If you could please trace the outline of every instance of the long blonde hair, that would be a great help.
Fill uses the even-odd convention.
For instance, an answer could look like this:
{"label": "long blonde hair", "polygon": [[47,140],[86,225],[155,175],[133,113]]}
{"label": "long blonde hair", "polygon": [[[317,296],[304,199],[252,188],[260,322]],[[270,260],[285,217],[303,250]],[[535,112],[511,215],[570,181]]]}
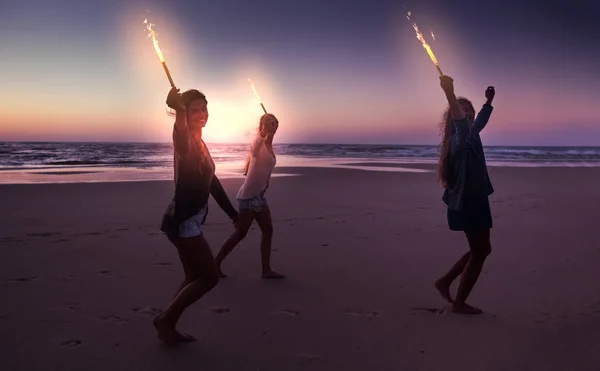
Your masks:
{"label": "long blonde hair", "polygon": [[[439,150],[440,156],[438,164],[438,179],[444,188],[451,188],[453,184],[451,168],[450,153],[450,146],[452,135],[454,134],[455,130],[453,123],[452,115],[450,107],[448,107],[443,116],[443,120],[440,124],[440,130],[442,134],[442,140],[439,146]],[[459,104],[469,104],[473,108],[472,102],[462,96],[457,99]]]}
{"label": "long blonde hair", "polygon": [[[246,157],[245,165],[244,166],[243,171],[243,175],[246,176],[248,172],[251,158],[251,151],[249,151]],[[257,135],[260,135],[260,133],[264,127],[266,120],[266,118],[270,115],[268,114],[264,114],[260,119],[258,128]]]}

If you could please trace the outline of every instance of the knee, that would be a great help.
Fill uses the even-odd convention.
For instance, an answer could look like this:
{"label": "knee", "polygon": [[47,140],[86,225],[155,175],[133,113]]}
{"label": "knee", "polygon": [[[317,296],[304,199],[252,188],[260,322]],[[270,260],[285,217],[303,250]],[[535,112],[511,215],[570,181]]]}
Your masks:
{"label": "knee", "polygon": [[208,286],[209,290],[214,289],[212,288],[216,287],[219,282],[219,276],[217,272],[214,272],[214,274],[209,275],[203,280],[205,280],[205,284]]}
{"label": "knee", "polygon": [[473,255],[477,258],[483,260],[485,259],[491,254],[492,250],[491,244],[489,241],[487,244],[483,245],[478,249],[477,250],[472,252]]}
{"label": "knee", "polygon": [[234,240],[237,242],[235,243],[242,241],[246,236],[248,232],[248,230],[246,229],[239,228],[235,230],[234,235]]}

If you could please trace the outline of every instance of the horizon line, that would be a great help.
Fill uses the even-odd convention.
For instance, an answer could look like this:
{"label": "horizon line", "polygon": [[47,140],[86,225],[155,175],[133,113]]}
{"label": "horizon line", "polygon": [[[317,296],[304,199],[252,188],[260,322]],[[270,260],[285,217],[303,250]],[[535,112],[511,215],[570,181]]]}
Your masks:
{"label": "horizon line", "polygon": [[[171,142],[153,141],[83,141],[65,140],[61,141],[49,140],[51,141],[35,140],[30,141],[24,140],[0,140],[0,143],[42,143],[61,144],[65,143],[80,144],[171,144]],[[411,144],[389,143],[338,143],[316,142],[309,143],[303,142],[278,142],[274,145],[326,145],[333,146],[337,145],[342,146],[385,146],[428,147],[436,147],[440,144]],[[555,148],[582,147],[593,148],[600,147],[600,145],[484,145],[484,147],[512,147],[525,148],[529,147],[548,148]],[[249,145],[249,142],[239,142],[235,143],[231,142],[206,142],[207,144],[230,145]]]}

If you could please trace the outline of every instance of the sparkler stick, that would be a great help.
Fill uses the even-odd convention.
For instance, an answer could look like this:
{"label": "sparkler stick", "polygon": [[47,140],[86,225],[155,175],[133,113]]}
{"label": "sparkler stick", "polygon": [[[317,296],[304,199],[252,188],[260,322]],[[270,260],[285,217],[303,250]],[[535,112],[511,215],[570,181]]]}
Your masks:
{"label": "sparkler stick", "polygon": [[[425,40],[424,36],[423,35],[419,30],[418,25],[414,22],[412,23],[413,27],[416,33],[416,35],[417,39],[421,42],[424,49],[425,49],[431,60],[435,65],[441,77],[443,74],[440,67],[438,62],[431,48]],[[410,17],[412,12],[408,11],[407,14],[407,19],[411,21],[412,21]],[[432,37],[435,41],[435,37],[432,32]]]}
{"label": "sparkler stick", "polygon": [[250,83],[255,97],[259,103],[263,110],[266,115],[267,113],[267,111],[258,93],[252,80],[248,79],[248,80]]}
{"label": "sparkler stick", "polygon": [[152,40],[155,51],[157,55],[160,60],[164,70],[170,83],[171,87],[175,87],[175,85],[166,64],[162,51],[159,46],[156,36],[156,32],[152,28],[153,24],[152,24],[145,18],[144,23],[149,32],[149,36]]}

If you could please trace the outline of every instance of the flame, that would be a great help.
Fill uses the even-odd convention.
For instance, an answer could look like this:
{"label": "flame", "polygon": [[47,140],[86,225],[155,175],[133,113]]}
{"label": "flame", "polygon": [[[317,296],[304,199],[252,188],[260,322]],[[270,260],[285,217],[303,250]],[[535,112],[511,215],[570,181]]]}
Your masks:
{"label": "flame", "polygon": [[165,61],[162,51],[159,46],[158,43],[156,36],[156,32],[152,29],[153,24],[149,23],[147,19],[145,19],[143,24],[146,24],[146,28],[148,29],[149,33],[148,37],[152,38],[152,40],[154,47],[156,53],[162,63],[166,62]]}
{"label": "flame", "polygon": [[249,83],[250,82],[253,92],[254,95],[260,104],[262,104],[263,103],[256,89],[254,84],[251,79],[248,79]]}
{"label": "flame", "polygon": [[[412,23],[413,27],[416,33],[417,38],[422,44],[427,53],[434,64],[439,67],[438,61],[437,60],[431,48],[425,40],[423,35],[419,30],[418,25],[414,22]],[[412,21],[410,17],[412,13],[409,10],[407,14],[407,19]],[[435,41],[435,37],[432,31],[432,36]]]}
{"label": "flame", "polygon": [[413,28],[414,28],[417,35],[417,39],[419,39],[427,52],[430,58],[435,65],[438,65],[438,62],[431,48],[425,40],[421,32],[420,32],[416,23],[413,23]]}
{"label": "flame", "polygon": [[431,31],[431,35],[433,40],[435,41],[436,40],[435,37],[435,33],[434,35],[433,31]]}

